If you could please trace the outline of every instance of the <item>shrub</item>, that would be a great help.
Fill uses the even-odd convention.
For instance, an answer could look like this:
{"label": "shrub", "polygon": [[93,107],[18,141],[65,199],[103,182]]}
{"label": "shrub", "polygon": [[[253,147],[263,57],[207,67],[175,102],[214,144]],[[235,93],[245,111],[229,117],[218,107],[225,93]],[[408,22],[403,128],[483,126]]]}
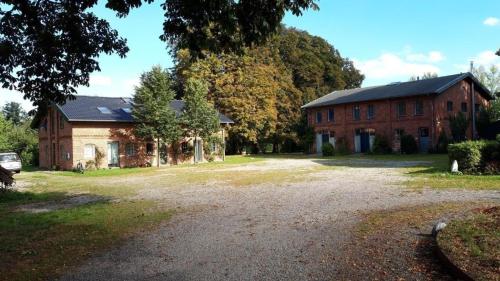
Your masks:
{"label": "shrub", "polygon": [[337,155],[345,155],[350,153],[345,138],[341,137],[336,140],[335,153]]}
{"label": "shrub", "polygon": [[95,160],[94,158],[95,164],[95,168],[98,169],[99,169],[103,159],[104,159],[105,155],[103,151],[97,147],[95,149]]}
{"label": "shrub", "polygon": [[469,123],[468,119],[465,115],[464,113],[460,112],[458,114],[449,116],[449,123],[452,135],[454,141],[459,142],[457,141],[462,141],[466,139],[466,132],[469,125]]}
{"label": "shrub", "polygon": [[401,152],[407,154],[411,154],[416,153],[418,152],[418,148],[417,143],[415,139],[412,135],[406,134],[402,136],[401,137]]}
{"label": "shrub", "polygon": [[436,149],[436,153],[447,153],[448,150],[449,140],[447,136],[445,131],[443,129],[440,134],[438,138],[438,141]]}
{"label": "shrub", "polygon": [[90,170],[88,171],[96,170],[96,162],[93,160],[88,160],[85,164],[85,170]]}
{"label": "shrub", "polygon": [[324,143],[322,146],[322,155],[325,156],[333,156],[334,154],[334,148],[332,144],[330,143]]}
{"label": "shrub", "polygon": [[376,135],[374,140],[373,147],[373,151],[374,153],[383,154],[387,154],[392,152],[392,149],[390,143],[386,137],[380,135]]}
{"label": "shrub", "polygon": [[497,141],[486,141],[467,141],[449,145],[448,153],[450,162],[454,160],[457,160],[460,170],[465,173],[476,173],[483,172],[491,174],[495,174],[499,172],[500,152],[500,143]]}

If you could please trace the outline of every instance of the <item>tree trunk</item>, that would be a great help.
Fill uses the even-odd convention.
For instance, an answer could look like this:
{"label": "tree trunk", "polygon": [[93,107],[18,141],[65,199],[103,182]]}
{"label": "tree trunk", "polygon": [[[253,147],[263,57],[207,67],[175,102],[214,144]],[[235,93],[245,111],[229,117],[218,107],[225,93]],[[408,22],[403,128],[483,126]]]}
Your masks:
{"label": "tree trunk", "polygon": [[160,140],[158,136],[157,141],[157,166],[159,169],[160,165]]}

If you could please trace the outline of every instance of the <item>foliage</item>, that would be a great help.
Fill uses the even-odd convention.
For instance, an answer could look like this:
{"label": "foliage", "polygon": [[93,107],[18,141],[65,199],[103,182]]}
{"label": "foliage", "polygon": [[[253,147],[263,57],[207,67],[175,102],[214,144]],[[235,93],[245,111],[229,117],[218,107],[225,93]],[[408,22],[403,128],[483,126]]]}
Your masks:
{"label": "foliage", "polygon": [[25,122],[18,125],[15,125],[8,121],[1,115],[0,116],[0,139],[0,152],[16,152],[20,157],[25,166],[38,164],[38,136],[36,131],[30,128],[30,120],[25,120]]}
{"label": "foliage", "polygon": [[342,58],[336,49],[323,39],[295,29],[282,27],[277,35],[272,37],[266,45],[244,49],[242,53],[232,53],[218,54],[206,53],[204,59],[193,62],[189,50],[178,50],[177,55],[176,76],[181,85],[189,78],[197,78],[208,82],[209,90],[208,97],[221,112],[236,121],[229,129],[229,137],[228,142],[233,152],[239,153],[245,145],[257,146],[261,151],[266,143],[272,143],[276,151],[285,144],[298,143],[307,148],[309,138],[304,138],[308,133],[306,116],[298,110],[305,102],[317,98],[334,90],[360,86],[364,77],[354,67],[350,60]]}
{"label": "foliage", "polygon": [[490,91],[492,95],[494,95],[498,92],[500,92],[500,71],[498,67],[493,64],[487,69],[483,66],[482,65],[478,67],[473,69],[473,73],[476,78]]}
{"label": "foliage", "polygon": [[497,141],[487,141],[482,140],[478,141],[467,141],[449,145],[448,152],[450,162],[454,160],[457,160],[460,171],[464,173],[477,173],[485,171],[485,167],[488,167],[488,172],[493,173],[498,173],[498,171],[492,170],[495,166],[495,162],[500,161],[500,143]]}
{"label": "foliage", "polygon": [[390,143],[388,139],[384,136],[380,135],[376,135],[373,144],[373,153],[382,154],[387,154],[392,152],[392,148]]}
{"label": "foliage", "polygon": [[438,75],[437,73],[429,72],[425,72],[421,77],[417,76],[411,76],[409,80],[409,81],[413,81],[429,79],[438,77]]}
{"label": "foliage", "polygon": [[[63,103],[75,93],[78,86],[88,86],[90,73],[100,70],[98,60],[100,54],[117,54],[123,58],[129,50],[126,44],[126,39],[120,37],[117,31],[111,28],[109,22],[98,17],[91,11],[99,1],[27,0],[2,0],[0,4],[0,82],[4,88],[14,89],[19,91],[36,106],[44,106],[50,102]],[[229,1],[167,0],[162,5],[165,17],[163,28],[164,32],[160,39],[167,41],[174,52],[179,48],[189,48],[198,56],[202,55],[201,50],[210,50],[219,53],[226,50],[239,50],[243,46],[263,42],[271,33],[275,32],[286,12],[300,15],[304,9],[317,7],[313,0],[267,1]],[[125,17],[131,9],[140,7],[144,3],[150,3],[154,0],[106,0],[106,7],[116,12],[119,17]]]}
{"label": "foliage", "polygon": [[[203,141],[203,147],[205,155],[206,157],[215,155],[220,156],[223,154],[225,147],[224,140],[220,137],[217,135],[213,135],[206,138]],[[213,151],[211,145],[215,143],[216,149],[217,150]]]}
{"label": "foliage", "polygon": [[97,166],[96,161],[94,160],[88,160],[87,162],[86,160],[85,166],[85,170],[89,171],[93,171],[98,169]]}
{"label": "foliage", "polygon": [[133,98],[134,104],[132,114],[137,123],[136,130],[137,135],[146,138],[161,139],[170,144],[176,141],[181,137],[182,133],[180,125],[180,121],[175,112],[170,106],[175,94],[172,88],[172,81],[168,72],[159,66],[154,66],[151,71],[142,74],[140,80],[140,85],[135,89],[135,93]]}
{"label": "foliage", "polygon": [[207,95],[208,89],[206,84],[201,80],[191,78],[186,81],[184,101],[185,103],[181,118],[186,137],[194,136],[195,140],[199,137],[208,138],[218,131],[220,126],[219,119],[219,114],[212,104],[207,101]]}
{"label": "foliage", "polygon": [[469,121],[465,114],[461,112],[458,112],[457,114],[449,116],[449,123],[453,140],[456,142],[458,142],[462,141],[466,139],[466,132],[469,125]]}
{"label": "foliage", "polygon": [[3,114],[6,120],[11,122],[15,125],[19,125],[23,122],[24,122],[27,116],[26,112],[23,109],[19,103],[15,102],[8,102],[3,106],[2,111]]}
{"label": "foliage", "polygon": [[101,164],[103,159],[104,159],[105,155],[103,151],[99,148],[96,145],[95,150],[95,163],[96,169],[100,169]]}
{"label": "foliage", "polygon": [[12,187],[15,182],[14,178],[13,177],[12,172],[0,166],[0,195],[3,195],[8,189],[8,188]]}
{"label": "foliage", "polygon": [[437,142],[436,152],[439,153],[447,153],[448,149],[449,140],[444,130],[442,130],[438,138],[438,144]]}
{"label": "foliage", "polygon": [[322,150],[322,155],[325,156],[333,156],[334,154],[334,148],[332,144],[330,143],[324,143],[321,148]]}
{"label": "foliage", "polygon": [[418,148],[417,143],[414,137],[410,134],[405,134],[403,135],[402,135],[400,140],[401,142],[401,152],[407,154],[411,154],[416,153],[418,152]]}

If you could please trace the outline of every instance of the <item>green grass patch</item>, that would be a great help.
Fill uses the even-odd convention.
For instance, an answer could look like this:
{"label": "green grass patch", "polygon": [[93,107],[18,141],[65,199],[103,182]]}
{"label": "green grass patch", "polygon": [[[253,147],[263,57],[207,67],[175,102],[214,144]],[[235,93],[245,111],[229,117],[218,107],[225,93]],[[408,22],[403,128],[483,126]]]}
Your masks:
{"label": "green grass patch", "polygon": [[494,280],[499,277],[500,259],[500,206],[477,210],[464,219],[451,221],[445,229],[439,234],[438,239],[439,244],[444,251],[451,259],[454,263],[467,272],[476,280]]}
{"label": "green grass patch", "polygon": [[96,252],[108,249],[137,231],[151,228],[172,215],[171,211],[158,209],[154,202],[142,201],[140,202],[101,203],[80,206],[74,208],[36,214],[9,211],[5,209],[0,211],[0,261],[0,276],[6,280],[48,280],[57,276]]}

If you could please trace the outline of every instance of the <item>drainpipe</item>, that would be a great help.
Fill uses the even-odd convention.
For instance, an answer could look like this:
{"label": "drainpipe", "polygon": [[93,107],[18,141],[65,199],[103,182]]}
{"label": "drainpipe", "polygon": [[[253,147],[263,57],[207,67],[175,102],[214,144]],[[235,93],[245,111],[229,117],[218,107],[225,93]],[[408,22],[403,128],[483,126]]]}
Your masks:
{"label": "drainpipe", "polygon": [[[475,102],[475,96],[474,81],[472,78],[471,85],[471,102],[472,124],[472,140],[477,139],[476,124]],[[473,61],[471,61],[471,73],[472,75],[473,67]]]}
{"label": "drainpipe", "polygon": [[223,159],[221,160],[225,161],[225,152],[226,146],[225,135],[225,131],[223,126],[222,131],[222,136],[223,150],[222,148],[223,152],[223,157],[222,155]]}

